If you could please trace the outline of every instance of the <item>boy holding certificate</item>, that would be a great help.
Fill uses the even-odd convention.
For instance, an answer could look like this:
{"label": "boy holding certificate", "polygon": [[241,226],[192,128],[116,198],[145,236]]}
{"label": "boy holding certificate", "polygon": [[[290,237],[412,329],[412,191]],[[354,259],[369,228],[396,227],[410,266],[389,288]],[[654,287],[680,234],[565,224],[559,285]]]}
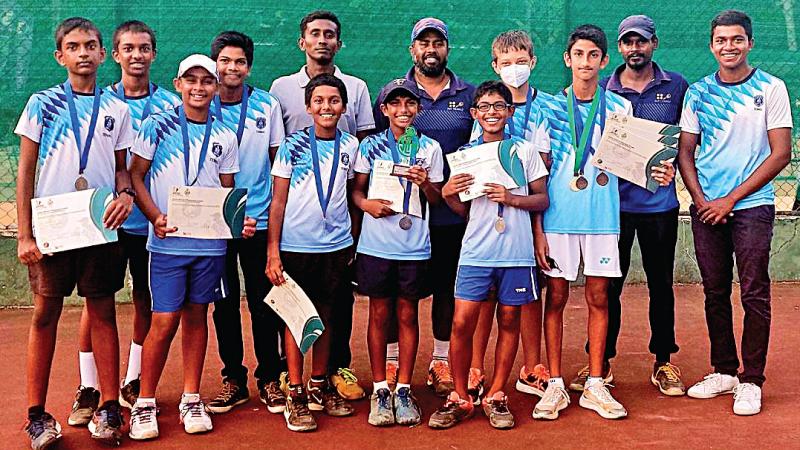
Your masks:
{"label": "boy holding certificate", "polygon": [[[121,65],[122,79],[108,88],[128,105],[134,134],[139,131],[142,121],[152,114],[171,109],[180,103],[180,98],[168,89],[161,88],[150,81],[150,67],[156,56],[156,38],[152,28],[139,21],[128,21],[118,26],[113,35],[113,59]],[[133,211],[117,233],[123,254],[122,266],[128,265],[132,280],[132,299],[134,306],[133,335],[131,341],[126,374],[121,384],[119,401],[124,407],[131,408],[139,394],[142,345],[150,325],[151,316],[148,271],[149,254],[146,248],[148,221],[134,204]],[[70,424],[90,419],[92,410],[98,405],[92,403],[93,385],[89,383],[96,371],[92,350],[90,330],[86,307],[82,314],[79,340],[81,384],[69,420]],[[128,163],[132,156],[129,151]]]}
{"label": "boy holding certificate", "polygon": [[283,414],[290,431],[312,431],[317,425],[309,410],[323,410],[330,416],[347,416],[355,411],[331,383],[328,365],[330,352],[331,316],[336,304],[336,291],[345,279],[347,266],[353,257],[353,239],[348,204],[348,183],[352,176],[351,165],[358,150],[358,142],[355,136],[337,129],[337,124],[347,105],[348,95],[344,82],[332,75],[322,74],[310,80],[305,89],[305,101],[307,110],[315,124],[285,138],[278,151],[273,168],[273,197],[269,215],[266,275],[275,286],[285,283],[284,271],[297,282],[313,303],[326,329],[313,345],[312,372],[307,385],[302,384],[304,356],[290,330],[286,328],[284,341],[289,375],[289,393]]}
{"label": "boy holding certificate", "polygon": [[[173,84],[183,100],[181,105],[172,110],[150,116],[143,122],[132,151],[131,173],[138,205],[151,224],[147,247],[150,252],[150,289],[152,297],[152,324],[143,345],[140,395],[131,411],[130,437],[137,440],[152,439],[159,435],[156,413],[156,388],[167,358],[170,345],[178,326],[182,324],[182,342],[184,373],[183,393],[179,406],[180,419],[187,433],[211,432],[212,424],[199,394],[200,383],[207,343],[207,305],[225,296],[224,265],[226,242],[222,239],[200,239],[169,236],[178,229],[169,226],[166,213],[170,193],[182,186],[216,188],[234,186],[234,175],[238,170],[238,152],[235,133],[208,111],[218,87],[216,64],[208,57],[196,54],[183,59]],[[149,189],[145,182],[146,175],[151,168]],[[252,234],[255,229],[246,227],[244,234]]]}
{"label": "boy holding certificate", "polygon": [[561,353],[563,314],[569,295],[569,283],[577,279],[579,266],[582,258],[586,280],[585,294],[588,310],[590,372],[580,400],[580,406],[594,410],[604,418],[615,419],[627,416],[625,408],[611,396],[606,384],[611,381],[611,375],[603,373],[603,359],[608,320],[607,289],[610,278],[621,276],[617,242],[620,228],[618,183],[615,176],[594,167],[589,161],[599,143],[608,113],[617,112],[631,114],[631,105],[627,100],[599,86],[599,71],[608,64],[607,41],[604,31],[593,25],[582,25],[570,34],[564,56],[565,63],[572,71],[572,84],[555,97],[557,101],[549,118],[552,167],[548,185],[551,205],[543,215],[537,215],[534,228],[537,262],[548,277],[544,324],[547,353],[551,378],[543,396],[532,411],[535,419],[556,419],[560,411],[568,406],[569,400],[561,373]]}
{"label": "boy holding certificate", "polygon": [[[411,82],[402,78],[391,81],[383,88],[379,96],[382,100],[381,110],[389,121],[389,129],[366,138],[361,144],[354,167],[356,173],[352,195],[353,203],[365,212],[358,247],[356,274],[359,293],[370,298],[368,341],[374,388],[370,401],[369,423],[376,426],[397,424],[409,426],[421,423],[421,411],[412,393],[410,385],[417,353],[419,337],[418,320],[418,301],[432,294],[428,278],[428,261],[430,257],[430,240],[428,222],[427,203],[438,203],[441,199],[442,170],[443,165],[441,148],[436,141],[418,133],[411,125],[419,110],[419,94]],[[390,390],[386,375],[387,330],[393,317],[397,317],[399,333],[399,367],[395,391]],[[396,315],[391,312],[396,307]]]}
{"label": "boy holding certificate", "polygon": [[33,235],[31,199],[105,187],[116,191],[115,198],[104,211],[103,224],[105,228],[115,230],[126,220],[132,208],[133,194],[125,162],[127,150],[133,142],[128,107],[109,90],[102,90],[96,83],[97,68],[106,59],[100,31],[87,19],[74,17],[60,23],[55,32],[56,44],[55,58],[67,71],[68,78],[65,82],[33,95],[28,102],[15,130],[21,140],[17,183],[18,235],[18,258],[28,267],[35,308],[28,341],[27,365],[28,419],[26,429],[33,449],[45,448],[61,438],[60,426],[45,409],[48,381],[55,348],[56,333],[64,297],[70,295],[76,286],[78,295],[86,298],[87,321],[97,357],[96,388],[98,380],[102,394],[93,389],[91,400],[100,407],[80,423],[88,425],[93,438],[117,446],[121,437],[122,418],[118,401],[119,389],[119,347],[115,316],[114,294],[123,287],[124,277],[121,249],[117,242],[43,255]]}
{"label": "boy holding certificate", "polygon": [[514,115],[513,99],[510,90],[500,81],[486,81],[477,88],[471,112],[483,129],[483,137],[463,147],[460,152],[477,151],[481,145],[497,145],[496,154],[504,169],[512,175],[517,187],[509,188],[497,183],[486,183],[482,195],[464,204],[458,195],[468,191],[478,174],[460,173],[452,176],[443,189],[443,197],[452,210],[468,220],[460,257],[455,289],[456,303],[451,335],[450,360],[455,386],[444,405],[431,416],[429,426],[433,428],[448,428],[471,416],[474,411],[473,400],[467,392],[473,337],[480,312],[492,286],[496,286],[498,303],[497,311],[498,333],[493,377],[481,406],[494,428],[512,428],[515,420],[508,407],[508,401],[503,390],[512,368],[518,346],[521,306],[537,300],[534,258],[530,211],[543,211],[548,205],[546,182],[547,169],[534,145],[517,137],[506,137],[504,129],[507,121]]}

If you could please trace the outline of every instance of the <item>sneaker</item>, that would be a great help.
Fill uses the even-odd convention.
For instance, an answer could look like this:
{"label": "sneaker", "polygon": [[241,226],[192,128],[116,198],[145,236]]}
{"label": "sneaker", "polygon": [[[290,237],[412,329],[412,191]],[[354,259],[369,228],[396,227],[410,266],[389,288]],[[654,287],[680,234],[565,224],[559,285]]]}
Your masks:
{"label": "sneaker", "polygon": [[410,389],[411,388],[403,387],[396,391],[393,397],[394,401],[393,405],[395,418],[397,424],[405,426],[414,426],[420,424],[422,419],[422,413],[416,399]]}
{"label": "sneaker", "polygon": [[93,415],[92,419],[88,426],[92,438],[104,444],[112,446],[118,446],[122,438],[122,432],[123,418],[120,410],[120,406],[115,402],[110,402],[97,409]]}
{"label": "sneaker", "polygon": [[584,408],[592,410],[596,412],[602,417],[608,419],[619,419],[627,416],[627,412],[621,404],[613,398],[606,384],[600,382],[596,382],[584,387],[583,393],[580,398],[579,405]]}
{"label": "sneaker", "polygon": [[447,397],[449,393],[454,390],[454,383],[448,361],[441,359],[434,359],[431,363],[429,370],[427,381],[427,385],[432,388],[437,396],[442,397]]}
{"label": "sneaker", "polygon": [[397,383],[398,369],[399,368],[397,360],[387,360],[386,365],[386,379],[389,386],[392,390],[395,388]]}
{"label": "sneaker", "polygon": [[61,426],[50,414],[45,412],[37,417],[28,419],[25,425],[25,430],[31,442],[31,448],[34,450],[43,450],[53,445],[62,437],[61,432]]}
{"label": "sneaker", "polygon": [[392,406],[392,393],[386,388],[381,388],[374,392],[370,397],[370,410],[368,420],[368,424],[375,426],[387,426],[395,423],[395,418]]}
{"label": "sneaker", "polygon": [[567,407],[570,403],[570,398],[566,390],[558,384],[549,384],[540,400],[536,404],[532,413],[533,419],[539,419],[554,420],[558,418],[559,412]]}
{"label": "sneaker", "polygon": [[156,414],[157,408],[155,403],[147,402],[149,403],[135,403],[133,408],[131,408],[130,424],[129,437],[134,440],[145,440],[157,438],[159,436],[159,432]]}
{"label": "sneaker", "polygon": [[515,423],[514,418],[508,407],[508,400],[506,396],[502,391],[498,391],[493,396],[485,398],[482,402],[483,412],[489,420],[491,427],[498,429],[509,429],[514,427]]}
{"label": "sneaker", "polygon": [[315,383],[309,380],[307,386],[308,404],[308,408],[313,411],[323,411],[328,415],[338,417],[348,416],[354,413],[353,408],[328,381],[321,383]]}
{"label": "sneaker", "polygon": [[475,407],[472,402],[461,398],[455,391],[451,391],[444,405],[432,414],[428,424],[430,428],[439,429],[444,429],[452,427],[458,423],[469,418],[473,415]]}
{"label": "sneaker", "polygon": [[760,387],[753,383],[739,383],[734,389],[734,400],[733,411],[736,415],[745,416],[754,415],[760,413],[761,409],[761,400],[762,392]]}
{"label": "sneaker", "polygon": [[532,372],[528,372],[525,366],[521,367],[519,376],[515,387],[518,392],[535,395],[542,398],[548,386],[548,381],[550,377],[549,372],[544,365],[539,364],[534,367]]}
{"label": "sneaker", "polygon": [[679,368],[667,362],[668,363],[655,363],[654,372],[650,375],[651,383],[658,387],[659,390],[662,394],[670,396],[683,396],[686,392],[685,386],[681,380],[681,373]]}
{"label": "sneaker", "polygon": [[280,389],[284,394],[287,398],[289,395],[290,389],[289,385],[288,372],[284,371],[279,376]]}
{"label": "sneaker", "polygon": [[262,385],[259,389],[259,395],[260,401],[266,405],[269,412],[274,414],[281,413],[285,410],[286,404],[286,396],[280,388],[280,383],[277,381],[273,381]]}
{"label": "sneaker", "polygon": [[473,405],[477,406],[481,405],[481,400],[484,393],[484,389],[485,377],[479,368],[470,368],[469,372],[467,393],[473,401]]}
{"label": "sneaker", "polygon": [[203,433],[211,431],[214,428],[210,417],[206,410],[207,406],[202,401],[198,394],[192,395],[183,395],[179,404],[180,420],[183,423],[185,432],[191,434]]}
{"label": "sneaker", "polygon": [[364,398],[366,395],[362,387],[358,384],[358,380],[352,369],[348,368],[339,368],[336,374],[331,376],[331,382],[338,392],[341,397],[348,400],[358,400]]}
{"label": "sneaker", "polygon": [[[589,367],[587,364],[579,371],[574,379],[570,381],[569,388],[571,391],[582,392],[589,375]],[[605,384],[611,383],[614,380],[610,365],[607,361],[605,364],[604,362],[602,377]]]}
{"label": "sneaker", "polygon": [[290,390],[286,400],[286,407],[283,413],[287,426],[290,431],[301,432],[313,431],[318,427],[309,409],[307,397],[304,389],[301,384],[295,388]]}
{"label": "sneaker", "polygon": [[231,380],[225,379],[222,384],[222,389],[215,399],[209,402],[206,406],[207,410],[216,414],[219,414],[228,412],[238,405],[245,403],[249,400],[249,392],[246,386],[242,386]]}
{"label": "sneaker", "polygon": [[738,377],[719,373],[712,373],[705,376],[703,380],[692,386],[687,392],[688,396],[693,398],[704,399],[713,398],[720,395],[733,393],[736,387],[739,384]]}
{"label": "sneaker", "polygon": [[92,419],[94,412],[98,409],[100,397],[100,392],[93,388],[89,387],[79,386],[76,393],[75,400],[73,404],[71,412],[68,418],[68,424],[71,426],[83,426],[88,424]]}
{"label": "sneaker", "polygon": [[140,389],[140,379],[135,379],[126,384],[125,385],[124,381],[121,383],[119,401],[120,405],[131,410],[136,401],[138,397]]}

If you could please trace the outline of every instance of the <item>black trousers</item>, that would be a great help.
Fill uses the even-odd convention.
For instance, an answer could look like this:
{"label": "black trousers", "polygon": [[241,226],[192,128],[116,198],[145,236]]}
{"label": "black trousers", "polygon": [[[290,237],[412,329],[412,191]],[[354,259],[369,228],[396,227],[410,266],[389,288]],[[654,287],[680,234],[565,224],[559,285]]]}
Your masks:
{"label": "black trousers", "polygon": [[254,349],[258,365],[254,373],[259,385],[278,380],[280,373],[287,370],[285,360],[282,354],[282,332],[284,325],[281,319],[263,301],[272,286],[265,274],[267,241],[267,230],[259,230],[251,239],[229,239],[226,260],[226,272],[230,291],[228,296],[214,304],[213,319],[216,331],[220,358],[223,364],[222,374],[224,378],[245,386],[247,382],[247,369],[243,364],[244,352],[240,308],[240,289],[238,265],[241,264],[245,287],[247,303],[251,318]]}
{"label": "black trousers", "polygon": [[[674,311],[673,272],[677,239],[678,217],[678,208],[663,213],[621,213],[619,245],[621,277],[610,279],[608,291],[608,328],[605,351],[606,362],[616,356],[616,347],[621,325],[621,294],[630,266],[631,252],[635,237],[638,238],[649,294],[649,321],[651,333],[648,349],[659,362],[670,362],[670,354],[678,352],[679,348],[676,343],[674,328],[675,320]],[[588,352],[588,341],[585,350]]]}
{"label": "black trousers", "polygon": [[433,333],[435,339],[449,342],[454,312],[454,296],[455,284],[462,242],[466,229],[466,224],[456,224],[458,225],[430,226],[431,253],[430,268],[430,277],[432,284],[433,299],[431,312]]}
{"label": "black trousers", "polygon": [[355,299],[353,292],[354,287],[355,273],[354,269],[355,263],[347,267],[345,276],[343,282],[339,286],[335,295],[335,306],[332,310],[331,315],[332,328],[330,353],[328,367],[328,375],[335,374],[339,368],[349,368],[351,363],[352,356],[351,351],[350,344],[352,332],[353,316],[353,311]]}

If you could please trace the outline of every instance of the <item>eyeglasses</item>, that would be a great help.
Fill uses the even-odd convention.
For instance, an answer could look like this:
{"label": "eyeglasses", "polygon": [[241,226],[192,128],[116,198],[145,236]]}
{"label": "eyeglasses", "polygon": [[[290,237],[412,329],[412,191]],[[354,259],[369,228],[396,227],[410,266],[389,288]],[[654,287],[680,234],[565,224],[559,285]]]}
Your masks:
{"label": "eyeglasses", "polygon": [[484,103],[479,103],[475,105],[476,109],[481,112],[487,112],[491,107],[496,111],[501,112],[506,110],[510,105],[503,102],[497,102],[492,104],[483,102]]}

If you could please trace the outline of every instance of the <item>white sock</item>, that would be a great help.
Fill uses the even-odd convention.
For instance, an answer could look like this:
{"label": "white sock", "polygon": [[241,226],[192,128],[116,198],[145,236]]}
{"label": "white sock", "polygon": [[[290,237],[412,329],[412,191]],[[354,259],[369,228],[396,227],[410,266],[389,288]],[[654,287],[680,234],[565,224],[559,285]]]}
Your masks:
{"label": "white sock", "polygon": [[134,380],[139,379],[141,370],[141,362],[142,346],[133,342],[131,342],[128,361],[128,366],[124,384],[127,384]]}
{"label": "white sock", "polygon": [[548,379],[548,383],[550,385],[557,386],[563,389],[565,386],[564,381],[562,377],[556,377]]}
{"label": "white sock", "polygon": [[434,344],[432,356],[433,359],[440,359],[445,360],[448,358],[449,350],[449,341],[441,341],[434,338]]}
{"label": "white sock", "polygon": [[150,398],[138,397],[134,407],[138,407],[146,404],[150,404],[155,405],[156,403],[156,399],[154,398]]}
{"label": "white sock", "polygon": [[396,343],[391,343],[387,344],[387,360],[395,361],[396,362],[398,360],[399,356],[399,343],[395,342]]}
{"label": "white sock", "polygon": [[200,399],[200,394],[198,393],[183,393],[181,397],[181,399],[180,403],[183,404],[193,402],[198,402]]}
{"label": "white sock", "polygon": [[85,387],[91,387],[97,389],[99,384],[97,370],[93,352],[79,352],[80,384]]}
{"label": "white sock", "polygon": [[603,377],[590,377],[592,376],[588,377],[585,383],[586,387],[590,386],[596,383],[603,384]]}
{"label": "white sock", "polygon": [[388,390],[389,390],[388,382],[386,380],[378,382],[373,382],[373,392],[377,392],[380,389],[384,388]]}
{"label": "white sock", "polygon": [[410,384],[402,383],[397,383],[395,390],[395,392],[398,392],[398,390],[404,387],[409,389],[410,391]]}

